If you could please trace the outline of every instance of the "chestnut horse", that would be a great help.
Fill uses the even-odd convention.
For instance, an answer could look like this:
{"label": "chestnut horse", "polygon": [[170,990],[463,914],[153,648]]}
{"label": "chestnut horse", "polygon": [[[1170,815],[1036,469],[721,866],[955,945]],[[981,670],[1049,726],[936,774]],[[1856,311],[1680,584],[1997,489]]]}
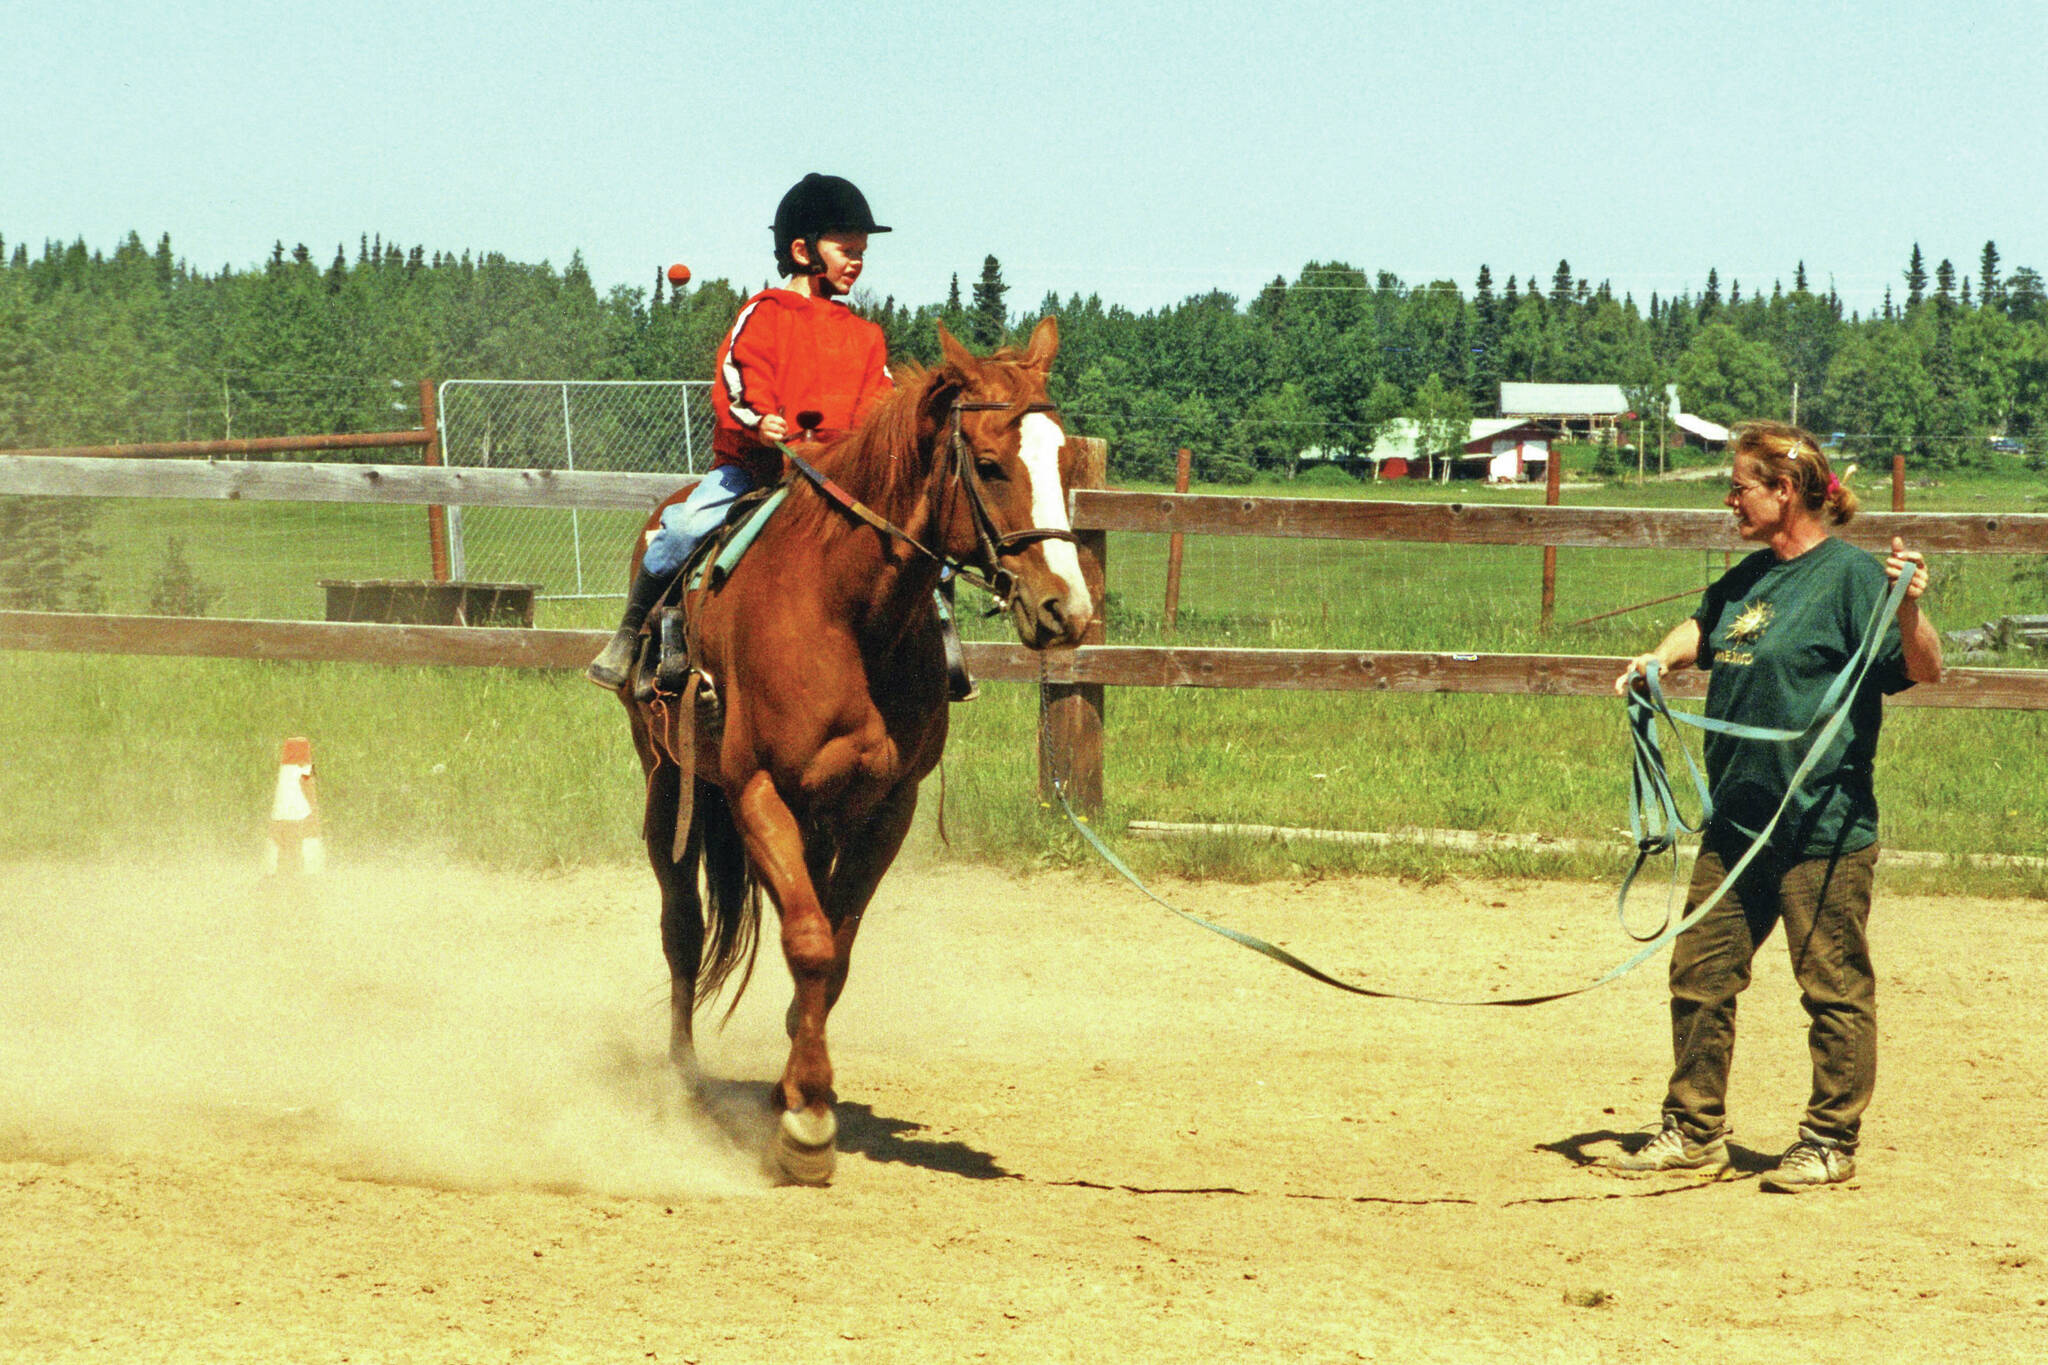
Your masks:
{"label": "chestnut horse", "polygon": [[[844,987],[860,918],[911,826],[920,781],[937,765],[948,731],[947,683],[934,593],[944,563],[981,575],[996,587],[1022,643],[1034,649],[1077,644],[1093,613],[1066,515],[1061,461],[1066,438],[1046,393],[1058,328],[1048,316],[1021,353],[1008,348],[978,359],[940,327],[943,363],[928,372],[911,370],[846,438],[811,452],[819,472],[891,525],[881,530],[802,476],[729,576],[690,601],[694,658],[722,701],[722,722],[663,696],[648,704],[621,690],[649,786],[644,835],[662,895],[662,939],[671,977],[671,1060],[693,1081],[692,1014],[739,971],[735,1003],[752,968],[763,887],[779,912],[782,949],[796,988],[787,1018],[791,1051],[773,1098],[779,1111],[775,1157],[788,1179],[823,1184],[832,1174],[837,1121],[825,1022]],[[685,769],[694,773],[690,803],[682,802]]]}

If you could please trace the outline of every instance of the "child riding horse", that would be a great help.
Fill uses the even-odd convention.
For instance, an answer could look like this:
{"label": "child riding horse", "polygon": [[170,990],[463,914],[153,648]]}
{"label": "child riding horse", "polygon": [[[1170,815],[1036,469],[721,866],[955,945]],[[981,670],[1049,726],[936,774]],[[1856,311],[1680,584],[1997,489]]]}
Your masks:
{"label": "child riding horse", "polygon": [[[726,579],[694,601],[689,630],[698,667],[711,679],[724,710],[720,727],[662,696],[645,704],[621,687],[649,785],[644,834],[663,898],[663,942],[671,973],[671,1057],[687,1076],[693,1067],[692,1015],[739,967],[743,985],[755,947],[756,885],[764,886],[779,912],[783,951],[795,984],[788,1062],[776,1089],[779,1161],[790,1178],[816,1184],[830,1178],[836,1129],[825,1021],[843,988],[862,914],[910,828],[920,781],[937,765],[948,730],[947,680],[933,590],[948,563],[983,576],[997,588],[1021,642],[1034,649],[1077,644],[1094,611],[1067,519],[1060,459],[1066,438],[1046,394],[1058,329],[1048,316],[1024,348],[977,359],[941,328],[942,364],[905,377],[853,433],[815,454],[824,482],[867,507],[888,529],[859,518],[818,483],[795,478],[789,497]],[[704,864],[708,895],[699,895],[698,864]]]}

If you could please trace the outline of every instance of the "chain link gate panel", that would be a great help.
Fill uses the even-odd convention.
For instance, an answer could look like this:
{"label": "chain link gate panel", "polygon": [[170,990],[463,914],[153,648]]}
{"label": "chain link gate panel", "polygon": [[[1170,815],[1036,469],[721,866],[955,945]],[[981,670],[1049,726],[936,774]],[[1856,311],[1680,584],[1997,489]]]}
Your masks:
{"label": "chain link gate panel", "polygon": [[[439,387],[439,418],[443,460],[449,466],[676,473],[679,482],[706,469],[711,457],[712,416],[709,381],[576,381],[448,380]],[[450,566],[455,579],[538,584],[538,597],[559,600],[623,596],[632,541],[643,519],[637,513],[525,508],[451,508],[450,513]]]}

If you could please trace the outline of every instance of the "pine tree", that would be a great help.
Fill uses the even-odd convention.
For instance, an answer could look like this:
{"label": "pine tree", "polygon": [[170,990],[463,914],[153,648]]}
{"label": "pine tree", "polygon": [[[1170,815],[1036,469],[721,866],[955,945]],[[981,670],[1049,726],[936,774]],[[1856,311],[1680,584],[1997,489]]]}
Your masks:
{"label": "pine tree", "polygon": [[1573,296],[1573,275],[1567,259],[1560,259],[1553,277],[1550,299],[1553,305],[1561,309],[1571,301]]}
{"label": "pine tree", "polygon": [[2048,288],[2039,272],[2030,267],[2022,267],[2014,271],[2005,290],[2004,306],[2016,323],[2037,321],[2048,307]]}
{"label": "pine tree", "polygon": [[1699,315],[1704,321],[1721,307],[1721,296],[1717,268],[1710,267],[1706,284],[1706,289],[1700,300]]}
{"label": "pine tree", "polygon": [[1955,304],[1956,271],[1951,261],[1945,258],[1939,263],[1936,272],[1937,289],[1936,296],[1937,307],[1944,312],[1952,311]]}
{"label": "pine tree", "polygon": [[1806,268],[1802,259],[1798,262],[1795,273],[1795,282],[1794,289],[1795,293],[1808,291],[1808,280]]}
{"label": "pine tree", "polygon": [[997,346],[1003,341],[1007,326],[1007,316],[1003,299],[1009,288],[1002,280],[1000,265],[996,257],[990,255],[985,258],[980,279],[974,285],[971,325],[976,343],[985,348]]}
{"label": "pine tree", "polygon": [[1472,340],[1470,395],[1478,410],[1489,409],[1497,399],[1501,370],[1500,344],[1503,327],[1502,308],[1493,293],[1490,268],[1482,263],[1476,282],[1473,309],[1477,331]]}
{"label": "pine tree", "polygon": [[1908,287],[1906,306],[1909,311],[1924,301],[1927,281],[1924,259],[1920,246],[1915,242],[1905,276]]}
{"label": "pine tree", "polygon": [[1980,255],[1979,285],[1979,297],[1981,305],[1986,308],[2002,307],[2004,292],[2000,275],[2000,256],[1994,241],[1986,240]]}

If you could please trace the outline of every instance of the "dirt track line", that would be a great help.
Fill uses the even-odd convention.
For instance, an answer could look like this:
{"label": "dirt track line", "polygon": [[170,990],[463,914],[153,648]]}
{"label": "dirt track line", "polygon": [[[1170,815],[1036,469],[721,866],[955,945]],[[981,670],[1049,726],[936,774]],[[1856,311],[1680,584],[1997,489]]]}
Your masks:
{"label": "dirt track line", "polygon": [[[1253,1190],[1246,1190],[1233,1187],[1142,1187],[1120,1184],[1110,1184],[1078,1179],[1038,1182],[1047,1185],[1146,1195],[1228,1195],[1244,1197],[1275,1197]],[[1399,1198],[1383,1196],[1293,1193],[1276,1196],[1284,1199],[1422,1206],[1445,1204],[1477,1206],[1480,1201],[1459,1197],[1423,1198]]]}
{"label": "dirt track line", "polygon": [[[1705,1181],[1634,1191],[1613,1191],[1591,1194],[1536,1196],[1508,1200],[1489,1206],[1498,1208],[1661,1197],[1699,1191],[1715,1185],[1750,1179],[1748,1175]],[[1259,1191],[1228,1187],[1144,1187],[1076,1179],[1034,1182],[1053,1187],[1065,1187],[1145,1195],[1227,1195],[1251,1198],[1264,1197]],[[1422,1207],[1444,1205],[1482,1207],[1481,1201],[1463,1197],[1402,1198],[1386,1196],[1297,1193],[1286,1193],[1277,1197],[1296,1200]]]}
{"label": "dirt track line", "polygon": [[1632,1192],[1613,1191],[1595,1194],[1572,1195],[1536,1196],[1508,1200],[1497,1206],[1502,1208],[1519,1206],[1652,1198],[1701,1191],[1715,1186],[1755,1178],[1745,1175],[1717,1180],[1706,1180]]}
{"label": "dirt track line", "polygon": [[1175,1194],[1180,1195],[1229,1195],[1253,1197],[1257,1192],[1230,1187],[1142,1187],[1120,1184],[1110,1184],[1079,1179],[1036,1182],[1050,1186],[1082,1188],[1111,1192],[1124,1192],[1141,1195]]}

